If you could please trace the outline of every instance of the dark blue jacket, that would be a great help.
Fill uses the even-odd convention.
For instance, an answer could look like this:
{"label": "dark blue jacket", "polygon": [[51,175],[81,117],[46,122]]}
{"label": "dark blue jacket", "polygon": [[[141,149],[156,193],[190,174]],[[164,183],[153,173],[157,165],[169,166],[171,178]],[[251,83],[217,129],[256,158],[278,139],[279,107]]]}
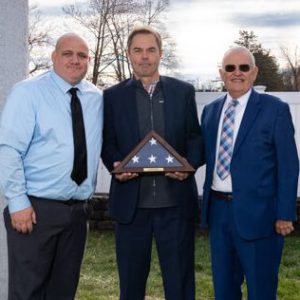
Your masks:
{"label": "dark blue jacket", "polygon": [[[275,221],[280,219],[293,221],[296,217],[296,207],[297,185],[299,169],[299,164],[294,137],[294,131],[289,106],[275,97],[267,94],[259,94],[252,90],[239,130],[234,147],[231,165],[231,169],[233,196],[234,217],[239,234],[246,239],[254,239],[269,236],[274,230]],[[210,192],[212,183],[215,160],[216,146],[218,127],[220,117],[225,98],[223,97],[207,105],[203,110],[201,126],[205,148],[206,174],[203,194],[202,217],[202,225],[209,226],[209,214]]]}
{"label": "dark blue jacket", "polygon": [[[201,134],[195,101],[195,92],[192,85],[176,79],[162,76],[160,79],[162,84],[162,89],[164,97],[164,104],[165,140],[197,170],[202,160],[201,153],[202,141]],[[138,119],[136,105],[136,97],[134,80],[130,79],[122,82],[104,91],[104,129],[102,159],[108,170],[112,171],[114,162],[123,160],[144,137],[139,136]],[[117,180],[112,176],[109,199],[109,209],[112,218],[122,223],[129,223],[133,218],[138,202],[140,178],[133,179],[126,182],[121,182]],[[197,198],[198,194],[195,179],[192,175],[182,182],[172,179],[168,179],[170,189],[172,196],[180,206],[184,216],[189,217],[195,216],[197,212]]]}

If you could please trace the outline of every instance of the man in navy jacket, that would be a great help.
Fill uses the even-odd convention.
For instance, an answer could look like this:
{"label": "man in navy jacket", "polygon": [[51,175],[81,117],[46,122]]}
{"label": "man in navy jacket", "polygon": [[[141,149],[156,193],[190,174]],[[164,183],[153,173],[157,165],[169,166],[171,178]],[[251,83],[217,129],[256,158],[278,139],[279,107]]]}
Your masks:
{"label": "man in navy jacket", "polygon": [[[277,98],[266,94],[258,94],[252,87],[258,71],[253,55],[244,47],[236,47],[227,51],[224,56],[220,73],[227,89],[227,95],[207,105],[204,109],[201,123],[205,147],[206,177],[204,185],[202,212],[202,223],[209,226],[213,277],[216,300],[236,300],[242,298],[241,285],[245,276],[247,284],[248,300],[275,300],[278,281],[278,274],[283,245],[283,237],[293,231],[293,222],[296,217],[296,201],[299,164],[294,137],[294,130],[288,105]],[[228,115],[228,107],[234,103],[234,110]]]}
{"label": "man in navy jacket", "polygon": [[[116,246],[117,260],[120,279],[120,299],[137,300],[144,300],[146,283],[150,267],[152,240],[155,239],[161,268],[166,299],[173,300],[191,300],[195,298],[194,268],[194,238],[195,218],[197,211],[197,189],[194,175],[183,172],[170,172],[165,174],[153,174],[121,173],[112,177],[109,202],[110,214],[116,221]],[[201,161],[201,134],[196,109],[194,88],[189,84],[170,77],[159,76],[158,68],[162,53],[160,34],[148,27],[134,29],[128,39],[128,54],[133,70],[133,77],[104,91],[105,106],[104,120],[104,139],[102,160],[110,172],[125,158],[150,130],[154,130],[159,134],[182,156],[197,170]]]}

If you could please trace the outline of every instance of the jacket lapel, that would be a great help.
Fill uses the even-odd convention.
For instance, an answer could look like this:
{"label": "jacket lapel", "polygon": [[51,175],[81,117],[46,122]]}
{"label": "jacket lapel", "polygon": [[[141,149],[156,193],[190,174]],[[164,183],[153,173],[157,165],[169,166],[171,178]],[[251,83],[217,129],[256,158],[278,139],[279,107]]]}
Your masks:
{"label": "jacket lapel", "polygon": [[135,84],[134,80],[130,79],[125,83],[124,96],[124,101],[127,103],[121,107],[124,109],[124,115],[126,115],[128,119],[128,124],[131,129],[132,136],[132,140],[134,144],[137,144],[140,140],[139,127],[137,126],[138,122],[138,117],[137,112],[136,101]]}
{"label": "jacket lapel", "polygon": [[164,114],[165,134],[165,138],[169,143],[172,142],[172,138],[173,134],[172,130],[173,126],[173,118],[170,116],[174,115],[172,112],[174,105],[174,104],[176,97],[176,92],[170,83],[170,82],[167,77],[161,76],[160,79],[162,83],[163,94],[164,100]]}
{"label": "jacket lapel", "polygon": [[237,152],[243,141],[247,135],[250,129],[254,123],[256,117],[261,107],[259,99],[259,94],[253,90],[252,91],[250,97],[245,110],[239,130],[235,144],[234,148],[233,155],[234,156],[236,152]]}
{"label": "jacket lapel", "polygon": [[211,117],[210,115],[211,120],[209,120],[208,124],[212,124],[212,128],[208,131],[212,133],[211,134],[209,138],[210,142],[210,149],[212,150],[208,151],[213,155],[210,155],[211,159],[211,161],[214,166],[215,157],[216,153],[218,129],[222,110],[224,104],[226,99],[226,95],[221,97],[216,101],[215,106],[212,111]]}

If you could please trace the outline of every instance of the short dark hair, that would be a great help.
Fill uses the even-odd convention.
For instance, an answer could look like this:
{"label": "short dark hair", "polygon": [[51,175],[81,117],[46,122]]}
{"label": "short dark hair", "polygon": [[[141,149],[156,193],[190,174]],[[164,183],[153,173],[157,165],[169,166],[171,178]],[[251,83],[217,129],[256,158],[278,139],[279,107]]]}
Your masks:
{"label": "short dark hair", "polygon": [[133,29],[131,33],[129,34],[127,42],[127,50],[130,51],[131,44],[134,37],[135,36],[139,34],[150,34],[154,36],[157,43],[158,47],[161,52],[162,48],[162,40],[160,34],[152,28],[148,26],[140,26],[142,27],[137,27]]}

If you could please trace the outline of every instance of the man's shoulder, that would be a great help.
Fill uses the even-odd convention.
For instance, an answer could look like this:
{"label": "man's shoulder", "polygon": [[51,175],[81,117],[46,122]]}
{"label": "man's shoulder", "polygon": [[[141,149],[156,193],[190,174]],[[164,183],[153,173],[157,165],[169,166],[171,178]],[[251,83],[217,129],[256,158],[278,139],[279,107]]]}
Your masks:
{"label": "man's shoulder", "polygon": [[27,109],[29,110],[36,106],[40,102],[43,97],[41,96],[44,91],[48,91],[49,87],[47,77],[48,79],[49,72],[42,73],[43,74],[23,80],[18,82],[11,88],[10,92],[7,97],[5,104],[5,108],[12,109],[16,109],[20,111],[24,111]]}
{"label": "man's shoulder", "polygon": [[49,71],[47,71],[43,73],[36,76],[25,79],[18,82],[13,86],[13,89],[22,89],[22,88],[26,89],[30,87],[37,87],[44,82],[47,82],[49,79],[50,78]]}
{"label": "man's shoulder", "polygon": [[101,89],[96,86],[91,82],[86,80],[87,79],[83,79],[80,84],[81,84],[85,92],[93,93],[102,95],[102,93],[103,93]]}
{"label": "man's shoulder", "polygon": [[253,90],[250,96],[249,101],[250,103],[250,100],[252,104],[258,104],[263,113],[264,111],[267,115],[271,115],[273,116],[277,115],[278,112],[284,111],[288,109],[288,103],[285,102],[284,99],[279,98],[277,95],[273,95],[268,93],[260,93],[254,90]]}
{"label": "man's shoulder", "polygon": [[166,76],[161,76],[161,80],[163,84],[169,84],[171,85],[183,87],[190,88],[194,89],[194,88],[192,84],[188,82],[174,77]]}
{"label": "man's shoulder", "polygon": [[223,94],[221,95],[205,105],[206,108],[212,108],[218,105],[224,101],[226,94]]}
{"label": "man's shoulder", "polygon": [[129,88],[131,88],[133,85],[133,81],[130,77],[130,79],[127,79],[114,85],[109,87],[104,90],[104,95],[107,95],[113,93],[113,94],[118,93],[122,93]]}
{"label": "man's shoulder", "polygon": [[126,88],[130,86],[134,83],[134,79],[130,78],[129,78],[127,79],[126,79],[111,86],[106,89],[107,90],[116,90]]}
{"label": "man's shoulder", "polygon": [[274,95],[273,95],[266,93],[258,93],[260,99],[263,104],[268,105],[281,106],[287,104],[282,99]]}
{"label": "man's shoulder", "polygon": [[49,71],[46,72],[37,76],[25,79],[18,82],[14,84],[14,85],[11,89],[9,96],[9,98],[14,97],[16,96],[17,98],[22,97],[22,99],[32,99],[35,94],[39,91],[43,91],[47,89],[47,85],[49,82]]}

